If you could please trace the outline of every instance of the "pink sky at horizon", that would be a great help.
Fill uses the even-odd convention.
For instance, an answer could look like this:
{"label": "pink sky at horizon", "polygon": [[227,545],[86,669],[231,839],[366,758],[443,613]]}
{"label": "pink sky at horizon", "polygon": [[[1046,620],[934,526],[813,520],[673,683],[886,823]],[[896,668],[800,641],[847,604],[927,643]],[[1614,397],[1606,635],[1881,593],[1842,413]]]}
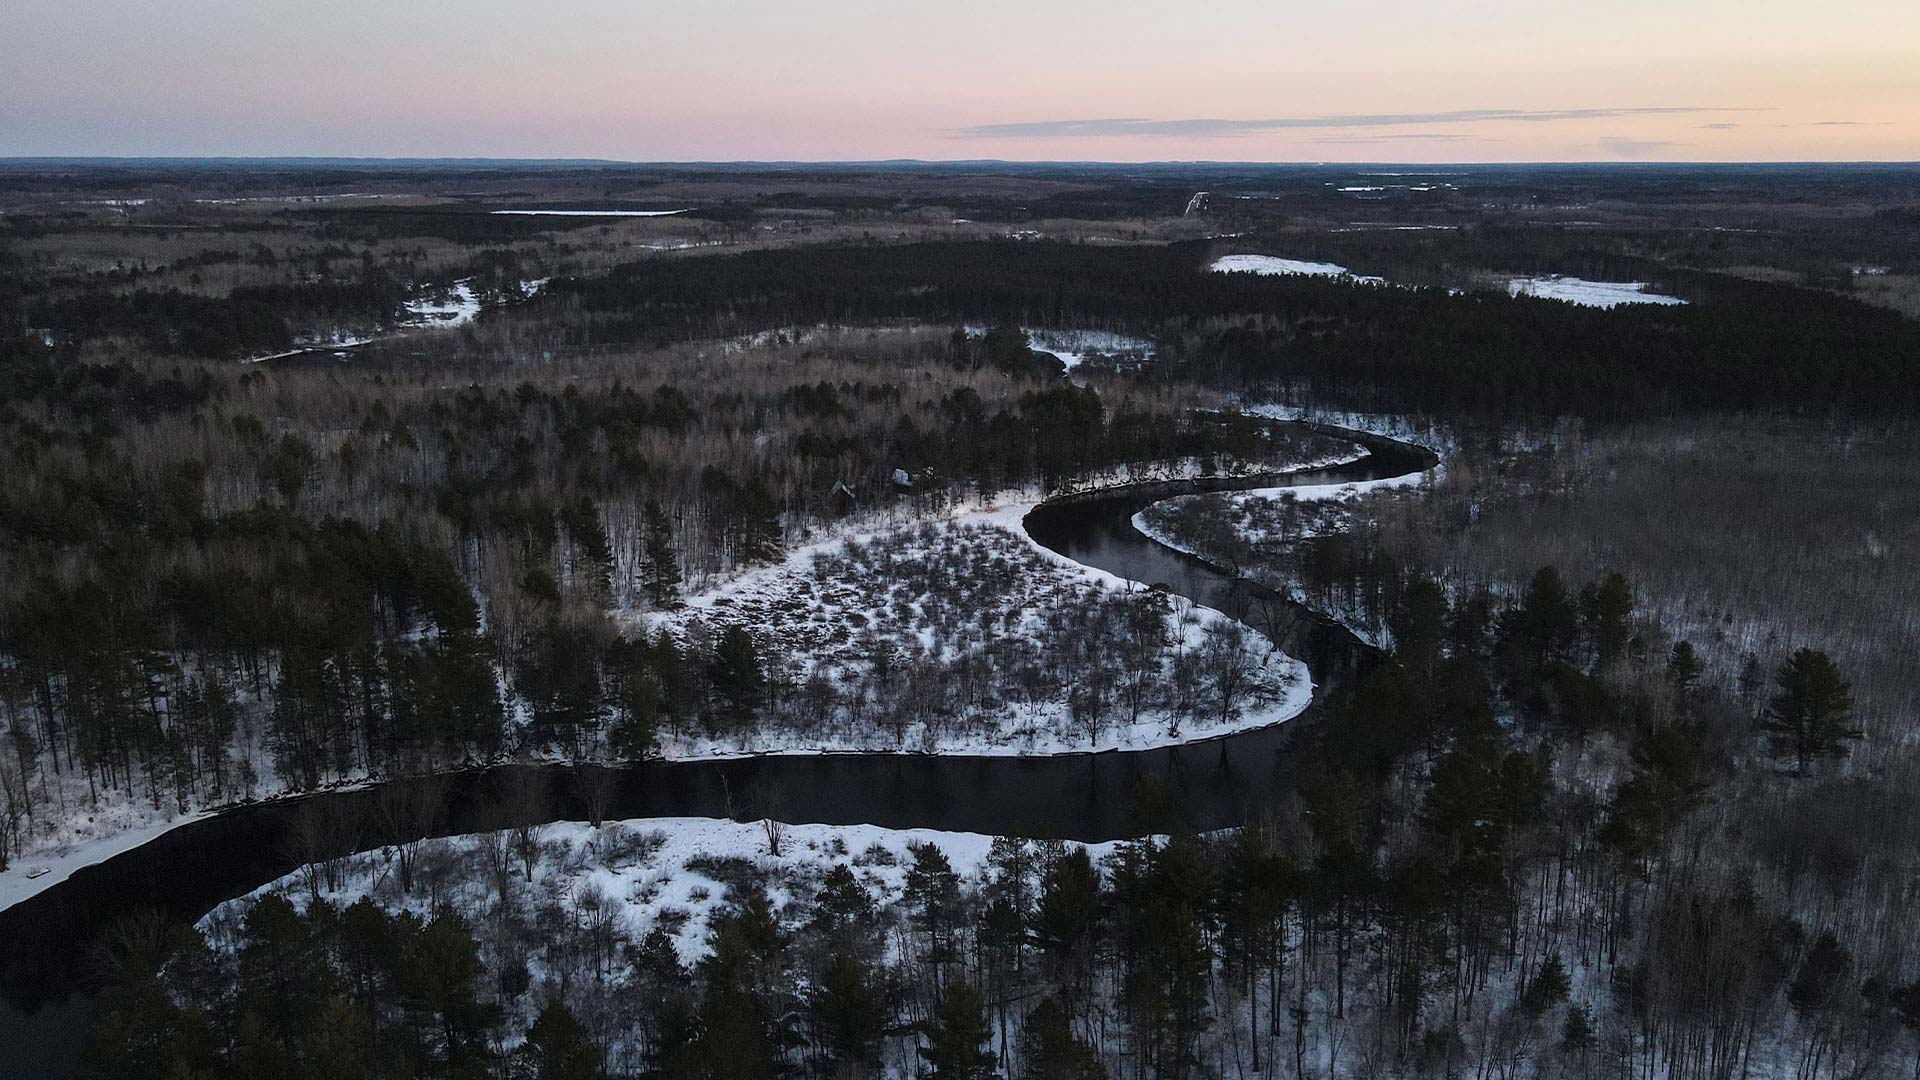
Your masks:
{"label": "pink sky at horizon", "polygon": [[631,160],[863,160],[883,158],[1142,161],[1920,160],[1920,5],[1910,0],[1837,0],[1817,8],[1794,0],[1624,0],[1580,7],[1523,0],[1354,0],[1337,8],[1230,0],[1187,11],[1131,0],[1096,5],[988,0],[962,7],[901,0],[827,0],[813,5],[737,0],[673,6],[594,0],[540,7],[490,0],[307,4],[284,0],[178,0],[164,5],[90,0],[22,0],[0,45],[0,155],[216,155],[598,157]]}

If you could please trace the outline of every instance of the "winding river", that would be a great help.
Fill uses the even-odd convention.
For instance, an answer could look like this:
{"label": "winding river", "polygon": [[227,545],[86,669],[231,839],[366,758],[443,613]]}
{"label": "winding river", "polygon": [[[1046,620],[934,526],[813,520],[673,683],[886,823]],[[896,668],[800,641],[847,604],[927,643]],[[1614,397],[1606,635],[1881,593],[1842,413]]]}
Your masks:
{"label": "winding river", "polygon": [[[456,835],[490,828],[499,783],[532,781],[543,794],[545,820],[585,820],[581,779],[598,773],[611,781],[608,819],[660,816],[726,816],[735,794],[755,791],[785,821],[1055,837],[1090,842],[1133,835],[1134,793],[1147,775],[1163,781],[1178,824],[1198,830],[1245,822],[1292,790],[1292,762],[1285,749],[1305,726],[1322,724],[1325,692],[1346,682],[1378,656],[1336,622],[1141,536],[1131,525],[1131,516],[1155,502],[1187,493],[1383,479],[1425,470],[1437,463],[1432,452],[1379,436],[1309,424],[1369,449],[1369,456],[1348,464],[1293,473],[1138,484],[1060,497],[1039,505],[1023,522],[1033,540],[1062,555],[1131,580],[1157,585],[1246,620],[1311,669],[1317,687],[1312,705],[1290,722],[1170,747],[1021,758],[899,753],[772,755],[723,761],[647,762],[621,766],[496,766],[443,777],[444,807],[434,834]],[[187,922],[296,868],[294,825],[304,808],[319,803],[345,821],[375,822],[379,787],[324,792],[242,806],[182,825],[143,845],[73,873],[69,879],[0,913],[0,1076],[59,1076],[72,1072],[90,1009],[91,943],[120,916],[151,908]],[[343,848],[361,850],[392,838],[363,831]]]}

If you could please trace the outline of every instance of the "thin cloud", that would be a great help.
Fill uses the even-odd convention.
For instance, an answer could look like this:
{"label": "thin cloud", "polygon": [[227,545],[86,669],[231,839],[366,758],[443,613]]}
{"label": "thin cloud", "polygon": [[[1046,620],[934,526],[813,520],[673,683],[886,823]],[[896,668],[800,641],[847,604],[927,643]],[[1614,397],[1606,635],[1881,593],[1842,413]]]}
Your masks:
{"label": "thin cloud", "polygon": [[1161,120],[1137,118],[1073,119],[975,125],[950,132],[953,137],[974,139],[1092,137],[1221,137],[1300,129],[1429,126],[1497,122],[1549,123],[1567,121],[1735,111],[1708,107],[1628,107],[1544,110],[1506,109],[1479,109],[1390,114],[1341,114],[1307,117],[1251,119],[1202,118]]}
{"label": "thin cloud", "polygon": [[[1789,123],[1775,123],[1762,126],[1783,130],[1824,127],[1866,127],[1891,126],[1892,121],[1827,120]],[[1697,125],[1700,130],[1733,130],[1745,126],[1734,122],[1713,122]]]}
{"label": "thin cloud", "polygon": [[1648,140],[1608,136],[1600,138],[1599,143],[1602,150],[1615,157],[1629,159],[1644,158],[1676,148],[1691,145],[1686,143],[1661,140]]}
{"label": "thin cloud", "polygon": [[1305,142],[1316,144],[1369,144],[1407,141],[1430,142],[1457,142],[1461,141],[1496,142],[1502,140],[1452,133],[1382,133],[1378,134],[1333,135],[1308,137]]}

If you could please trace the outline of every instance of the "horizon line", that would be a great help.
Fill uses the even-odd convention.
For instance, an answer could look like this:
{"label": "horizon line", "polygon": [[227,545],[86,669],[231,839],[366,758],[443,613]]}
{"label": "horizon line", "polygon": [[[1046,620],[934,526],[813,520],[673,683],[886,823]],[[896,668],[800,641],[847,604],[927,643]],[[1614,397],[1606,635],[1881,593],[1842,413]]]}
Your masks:
{"label": "horizon line", "polygon": [[294,163],[375,165],[436,164],[566,165],[616,167],[843,166],[1094,166],[1117,167],[1162,166],[1335,168],[1356,165],[1381,165],[1451,167],[1543,167],[1576,165],[1617,167],[1700,166],[1741,167],[1770,166],[1920,166],[1920,158],[1798,158],[1726,160],[1691,158],[1633,159],[1607,158],[1437,161],[1409,159],[1187,159],[1165,158],[1131,160],[1086,158],[816,158],[651,159],[551,156],[254,154],[161,154],[139,155],[83,154],[0,154],[0,166],[59,164],[211,164]]}

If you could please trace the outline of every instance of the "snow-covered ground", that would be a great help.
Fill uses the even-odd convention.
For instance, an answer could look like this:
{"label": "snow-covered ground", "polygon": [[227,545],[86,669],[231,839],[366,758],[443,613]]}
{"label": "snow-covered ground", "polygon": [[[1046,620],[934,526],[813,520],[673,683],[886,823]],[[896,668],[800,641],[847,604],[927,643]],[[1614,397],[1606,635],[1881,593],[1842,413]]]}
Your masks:
{"label": "snow-covered ground", "polygon": [[[775,825],[710,818],[656,818],[604,823],[598,828],[579,822],[558,822],[538,828],[542,851],[530,888],[533,896],[575,899],[596,893],[623,905],[622,917],[637,941],[657,926],[668,931],[683,962],[690,964],[707,954],[710,921],[729,904],[729,884],[712,875],[717,863],[743,859],[767,882],[777,918],[796,927],[827,869],[846,865],[883,907],[899,901],[915,846],[937,847],[962,881],[981,877],[994,837],[923,829],[897,830],[868,825]],[[471,912],[487,908],[490,883],[473,873],[455,885],[450,895],[431,896],[425,888],[402,894],[383,851],[371,851],[350,858],[337,888],[320,890],[324,899],[342,908],[365,896],[388,911],[408,910],[430,919],[435,901]],[[216,943],[261,895],[277,894],[304,910],[311,897],[311,879],[301,869],[215,908],[197,926]],[[443,840],[462,866],[479,866],[484,833]],[[1117,845],[1085,845],[1096,863]],[[770,827],[779,840],[779,852],[770,851]]]}
{"label": "snow-covered ground", "polygon": [[[682,731],[662,737],[662,751],[670,758],[728,757],[756,753],[910,750],[948,754],[1035,755],[1161,746],[1198,740],[1292,719],[1311,702],[1312,684],[1308,669],[1226,615],[1066,559],[1033,542],[1020,523],[1035,504],[1022,502],[961,514],[949,520],[829,540],[792,550],[781,563],[753,571],[692,597],[678,613],[629,616],[685,640],[705,639],[736,623],[785,657],[796,685],[818,676],[834,690],[833,715],[802,725],[773,718],[741,737]],[[1029,667],[1052,668],[1065,633],[1084,646],[1091,620],[1115,618],[1111,604],[1128,598],[1163,605],[1167,638],[1151,660],[1168,672],[1229,647],[1246,667],[1249,692],[1225,710],[1201,690],[1184,702],[1156,694],[1135,720],[1113,700],[1091,732],[1073,715],[1072,697],[1092,673],[1068,665],[1065,674],[1021,675]],[[932,708],[901,688],[883,692],[882,685],[918,668],[943,700]],[[947,680],[962,668],[980,670],[987,688],[966,701],[952,700]],[[1117,658],[1095,656],[1084,662],[1111,666]]]}
{"label": "snow-covered ground", "polygon": [[1459,434],[1434,420],[1393,413],[1376,413],[1332,408],[1299,406],[1283,403],[1242,401],[1237,406],[1242,412],[1271,419],[1321,424],[1384,437],[1430,449],[1443,457],[1459,445]]}
{"label": "snow-covered ground", "polygon": [[[1155,355],[1154,343],[1147,339],[1105,330],[1085,329],[1063,329],[1023,326],[1031,350],[1054,355],[1069,371],[1090,359],[1105,358],[1124,364],[1144,363],[1153,360]],[[966,323],[962,328],[969,336],[979,337],[990,329],[983,323]]]}
{"label": "snow-covered ground", "polygon": [[311,195],[286,195],[193,199],[194,203],[204,205],[238,205],[256,203],[317,203],[346,200],[371,199],[404,199],[421,198],[418,194],[398,193],[339,193]]}
{"label": "snow-covered ground", "polygon": [[1555,276],[1515,278],[1508,282],[1508,294],[1514,296],[1525,296],[1566,301],[1577,305],[1608,309],[1625,304],[1683,305],[1687,302],[1676,297],[1645,291],[1651,286],[1643,282],[1596,282],[1575,277]]}
{"label": "snow-covered ground", "polygon": [[1337,264],[1299,260],[1260,254],[1234,254],[1220,257],[1210,264],[1209,270],[1218,273],[1250,273],[1267,276],[1296,275],[1333,277],[1369,284],[1383,284],[1385,279],[1375,276],[1355,275],[1347,268]]}
{"label": "snow-covered ground", "polygon": [[15,860],[5,871],[0,871],[0,909],[8,908],[68,879],[74,871],[135,848],[173,828],[204,816],[204,812],[181,815],[157,812],[146,815],[139,804],[130,804],[104,803],[102,812],[66,819],[57,835],[31,854]]}
{"label": "snow-covered ground", "polygon": [[[1096,743],[1072,735],[1065,719],[1065,700],[1007,705],[996,741],[975,733],[934,740],[931,747],[945,753],[1040,754],[1186,742],[1289,719],[1304,709],[1312,693],[1309,671],[1252,633],[1245,639],[1249,657],[1272,693],[1253,697],[1227,721],[1189,719],[1171,736],[1165,715],[1147,712],[1139,724],[1122,724],[1113,716]],[[186,815],[152,807],[146,799],[106,797],[93,809],[62,814],[57,832],[36,834],[26,853],[0,874],[0,909],[66,879],[76,869],[130,849],[203,813],[199,808]],[[1042,496],[1038,490],[1012,494],[1012,501],[987,506],[961,499],[934,522],[945,536],[985,533],[1012,566],[1016,559],[1041,590],[1060,598],[1093,590],[1115,596],[1140,587],[1057,555],[1033,542],[1019,523]],[[713,618],[718,599],[728,597],[734,613],[792,590],[807,579],[816,563],[854,544],[870,544],[888,533],[904,533],[928,524],[892,515],[827,530],[822,537],[793,550],[781,563],[721,582],[693,597],[687,612],[674,617],[676,624],[697,617]],[[900,750],[904,743],[875,730],[862,737],[764,739],[750,748],[685,738],[662,747],[672,757],[735,756],[762,753],[873,749]],[[1186,479],[1204,474],[1200,460],[1186,459],[1118,469],[1082,478],[1072,489],[1085,490],[1127,483]],[[1169,597],[1170,615],[1189,648],[1232,620],[1218,612]],[[1310,469],[1353,461],[1365,453],[1349,446],[1288,463],[1224,462],[1220,475],[1244,475],[1281,468]],[[282,790],[261,747],[253,746],[246,757],[259,774],[258,791],[271,796]],[[1012,610],[1029,632],[1042,619],[1040,610]],[[841,612],[876,620],[882,597],[871,593],[872,607]],[[908,749],[927,749],[923,728],[904,741]],[[70,792],[69,804],[78,807],[85,791]],[[661,616],[628,615],[628,621],[654,621]],[[831,619],[824,604],[807,614]],[[1040,732],[1043,721],[1058,726],[1051,735]]]}
{"label": "snow-covered ground", "polygon": [[[1215,546],[1266,548],[1344,531],[1352,526],[1356,502],[1370,493],[1414,489],[1436,482],[1444,475],[1444,460],[1434,468],[1385,478],[1339,484],[1308,485],[1182,496],[1152,504],[1130,519],[1138,532],[1169,548],[1220,564],[1236,562]],[[1316,413],[1290,406],[1248,406],[1249,413],[1287,419],[1308,419],[1392,437],[1438,449],[1450,446],[1451,436],[1402,417],[1351,413]],[[1389,644],[1383,631],[1352,612],[1327,611],[1363,640],[1380,647]],[[1286,591],[1297,603],[1310,603],[1305,590],[1297,581],[1266,581],[1269,586]]]}
{"label": "snow-covered ground", "polygon": [[495,215],[526,216],[590,217],[636,217],[643,218],[673,216],[688,213],[691,208],[682,208],[671,210],[586,210],[546,209],[501,209],[490,212]]}
{"label": "snow-covered ground", "polygon": [[361,334],[345,331],[336,331],[326,336],[308,339],[296,343],[294,348],[277,353],[245,358],[240,362],[248,364],[256,364],[319,350],[332,349],[347,350],[376,341],[376,336]]}
{"label": "snow-covered ground", "polygon": [[1055,356],[1070,370],[1091,358],[1106,357],[1127,362],[1147,362],[1154,358],[1154,343],[1145,339],[1104,331],[1027,329],[1031,349]]}
{"label": "snow-covered ground", "polygon": [[[1417,488],[1431,481],[1438,469],[1379,479],[1347,483],[1254,489],[1238,492],[1181,496],[1151,505],[1131,518],[1134,528],[1160,544],[1205,558],[1205,552],[1167,527],[1182,506],[1200,500],[1223,507],[1226,520],[1238,535],[1254,544],[1285,542],[1336,531],[1346,523],[1346,506],[1369,492]],[[1292,517],[1265,509],[1267,504],[1290,504],[1315,507],[1317,512],[1305,518],[1317,524],[1306,525],[1303,531],[1272,532],[1264,523]]]}
{"label": "snow-covered ground", "polygon": [[1343,233],[1377,231],[1447,231],[1458,230],[1460,226],[1445,224],[1400,224],[1369,222],[1353,222],[1346,226],[1329,229],[1333,233]]}
{"label": "snow-covered ground", "polygon": [[[482,304],[469,282],[463,280],[441,289],[426,291],[402,303],[407,317],[398,325],[406,329],[451,329],[472,323],[482,310]],[[325,349],[351,349],[380,340],[386,336],[336,328],[327,335],[307,338],[297,342],[294,348],[276,353],[246,358],[243,363],[255,364]],[[521,283],[523,291],[530,295],[550,279],[542,279]]]}
{"label": "snow-covered ground", "polygon": [[467,281],[461,281],[453,284],[443,292],[431,293],[405,301],[409,323],[427,326],[450,328],[470,323],[477,317],[482,305]]}

